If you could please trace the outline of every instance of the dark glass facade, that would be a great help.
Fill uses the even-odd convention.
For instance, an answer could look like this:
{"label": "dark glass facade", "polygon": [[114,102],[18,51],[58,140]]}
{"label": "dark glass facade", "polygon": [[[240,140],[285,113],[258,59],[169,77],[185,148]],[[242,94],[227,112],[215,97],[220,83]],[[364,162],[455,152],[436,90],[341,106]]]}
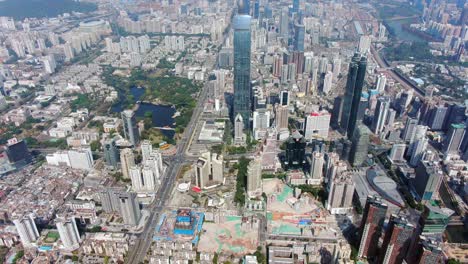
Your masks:
{"label": "dark glass facade", "polygon": [[367,63],[367,58],[362,56],[357,52],[353,57],[349,67],[348,77],[346,86],[345,91],[343,107],[342,111],[341,127],[347,134],[349,139],[352,136],[357,123],[359,106],[365,78]]}
{"label": "dark glass facade", "polygon": [[246,128],[250,127],[249,120],[251,115],[252,99],[250,79],[250,73],[251,41],[251,32],[250,27],[251,21],[251,17],[247,15],[238,15],[234,17],[234,100],[233,111],[234,109],[233,117],[240,113],[245,121],[245,126]]}

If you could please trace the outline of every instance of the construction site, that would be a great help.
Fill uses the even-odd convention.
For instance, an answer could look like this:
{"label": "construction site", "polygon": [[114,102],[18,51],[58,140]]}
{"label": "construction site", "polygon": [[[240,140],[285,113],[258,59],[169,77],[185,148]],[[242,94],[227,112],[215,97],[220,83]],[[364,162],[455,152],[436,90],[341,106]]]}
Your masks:
{"label": "construction site", "polygon": [[177,210],[172,210],[167,212],[162,215],[158,224],[156,227],[155,234],[153,237],[153,241],[175,241],[184,242],[191,241],[193,245],[198,243],[204,220],[204,213],[195,211],[191,209],[187,208],[181,208]]}
{"label": "construction site", "polygon": [[338,238],[341,234],[335,217],[330,214],[310,193],[302,193],[298,188],[294,189],[286,184],[280,179],[265,179],[263,182],[263,191],[266,195],[267,199],[267,209],[268,233],[270,237],[279,238],[284,237],[311,238]]}
{"label": "construction site", "polygon": [[252,216],[248,217],[234,216],[220,216],[216,222],[205,222],[203,228],[203,232],[198,245],[198,250],[202,252],[221,252],[231,254],[237,256],[242,256],[253,253],[256,249],[259,243],[258,239],[259,221],[256,217]]}

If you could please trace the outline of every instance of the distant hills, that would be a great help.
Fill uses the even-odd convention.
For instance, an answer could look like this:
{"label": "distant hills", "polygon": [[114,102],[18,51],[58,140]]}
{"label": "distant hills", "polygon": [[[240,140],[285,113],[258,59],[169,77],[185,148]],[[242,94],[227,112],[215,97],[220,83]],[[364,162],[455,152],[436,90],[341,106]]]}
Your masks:
{"label": "distant hills", "polygon": [[16,20],[21,20],[29,17],[33,18],[54,17],[64,13],[79,12],[85,13],[94,11],[98,8],[95,4],[91,3],[80,2],[72,0],[0,0],[0,16],[7,16],[12,17]]}

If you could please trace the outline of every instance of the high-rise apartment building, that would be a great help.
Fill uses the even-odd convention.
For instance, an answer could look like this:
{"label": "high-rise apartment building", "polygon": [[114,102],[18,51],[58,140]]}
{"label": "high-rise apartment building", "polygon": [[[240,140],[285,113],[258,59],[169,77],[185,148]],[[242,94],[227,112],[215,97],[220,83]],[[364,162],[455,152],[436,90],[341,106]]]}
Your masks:
{"label": "high-rise apartment building", "polygon": [[261,195],[262,193],[262,159],[259,155],[252,160],[250,162],[247,169],[247,193],[249,197],[257,197]]}
{"label": "high-rise apartment building", "polygon": [[124,179],[129,179],[130,177],[130,173],[129,175],[130,168],[134,166],[135,164],[135,158],[133,152],[131,148],[126,148],[121,150],[120,155],[121,166],[122,174]]}
{"label": "high-rise apartment building", "polygon": [[356,53],[353,57],[349,67],[348,77],[346,85],[343,105],[341,119],[341,127],[347,134],[350,139],[353,135],[354,130],[357,125],[357,117],[360,100],[362,93],[366,71],[367,63],[367,59],[358,53]]}
{"label": "high-rise apartment building", "polygon": [[380,254],[379,263],[386,264],[401,264],[405,259],[408,253],[409,248],[414,235],[415,227],[404,218],[393,214],[390,218],[384,238],[381,252]]}
{"label": "high-rise apartment building", "polygon": [[382,202],[379,197],[368,196],[365,207],[363,212],[363,216],[361,221],[360,232],[360,244],[358,252],[358,257],[370,259],[377,257],[378,242],[380,237],[382,233],[383,225],[388,206]]}
{"label": "high-rise apartment building", "polygon": [[320,152],[316,151],[314,151],[311,156],[308,160],[309,161],[310,169],[309,173],[310,179],[310,184],[315,185],[319,185],[324,181],[323,176],[324,156],[324,154]]}
{"label": "high-rise apartment building", "polygon": [[30,247],[40,236],[32,214],[28,214],[18,219],[13,220],[13,222],[15,226],[20,237],[21,242],[24,248],[25,247]]}
{"label": "high-rise apartment building", "polygon": [[124,192],[124,190],[119,188],[108,188],[104,189],[99,192],[99,196],[102,208],[106,213],[119,212],[120,212],[120,203],[118,197],[119,193]]}
{"label": "high-rise apartment building", "polygon": [[275,122],[277,130],[287,130],[288,128],[288,120],[289,110],[287,106],[276,105],[275,120]]}
{"label": "high-rise apartment building", "polygon": [[327,210],[329,210],[331,214],[345,214],[351,211],[353,207],[352,204],[352,200],[355,188],[354,182],[352,178],[352,171],[344,171],[336,174],[330,182],[329,186],[330,186],[327,204]]}
{"label": "high-rise apartment building", "polygon": [[137,124],[135,116],[135,113],[131,110],[126,110],[121,113],[123,124],[123,129],[125,137],[130,143],[134,146],[138,145],[139,141],[139,133]]}
{"label": "high-rise apartment building", "polygon": [[64,217],[59,217],[57,218],[57,222],[56,224],[62,244],[65,250],[70,251],[77,249],[80,245],[81,239],[76,223],[75,219],[73,217],[63,216]]}
{"label": "high-rise apartment building", "polygon": [[122,192],[124,193],[119,193],[118,197],[120,202],[120,213],[123,218],[125,224],[128,225],[134,226],[138,225],[139,221],[141,217],[141,213],[139,205],[137,200],[136,199],[136,193],[126,192]]}
{"label": "high-rise apartment building", "polygon": [[142,160],[142,161],[146,161],[149,158],[153,151],[152,145],[151,141],[147,140],[143,140],[141,144]]}
{"label": "high-rise apartment building", "polygon": [[233,117],[240,113],[244,121],[245,128],[250,128],[250,123],[249,121],[251,116],[252,102],[252,95],[250,79],[251,35],[251,17],[247,15],[238,15],[234,17],[233,27],[234,29],[234,71],[233,69],[234,77],[234,110]]}
{"label": "high-rise apartment building", "polygon": [[418,253],[418,257],[415,263],[416,264],[441,264],[445,263],[444,253],[441,247],[433,240],[427,237],[420,236],[421,249]]}

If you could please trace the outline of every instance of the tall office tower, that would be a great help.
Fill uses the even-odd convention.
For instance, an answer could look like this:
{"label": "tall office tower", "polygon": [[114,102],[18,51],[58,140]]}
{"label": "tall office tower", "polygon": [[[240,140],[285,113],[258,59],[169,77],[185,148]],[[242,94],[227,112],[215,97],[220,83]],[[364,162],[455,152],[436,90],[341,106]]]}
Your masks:
{"label": "tall office tower", "polygon": [[446,119],[448,112],[448,108],[445,106],[437,106],[429,110],[429,112],[427,116],[427,124],[430,128],[431,130],[438,131],[443,130]]}
{"label": "tall office tower", "polygon": [[135,165],[135,158],[133,152],[131,148],[126,148],[121,150],[120,155],[121,166],[122,174],[124,179],[128,179],[131,177],[130,176],[129,172],[131,167]]}
{"label": "tall office tower", "polygon": [[417,142],[421,139],[427,136],[426,135],[426,134],[428,127],[423,125],[417,125],[414,130],[414,134],[409,143],[410,143],[408,149],[408,155],[410,155],[412,154]]}
{"label": "tall office tower", "polygon": [[145,190],[144,189],[144,179],[142,178],[142,174],[141,170],[139,166],[133,166],[129,168],[129,173],[132,185],[132,189],[137,192]]}
{"label": "tall office tower", "polygon": [[359,101],[356,118],[356,124],[361,124],[366,114],[367,110],[369,107],[369,102],[367,94],[363,93]]}
{"label": "tall office tower", "polygon": [[109,139],[105,140],[103,148],[104,148],[104,154],[106,165],[110,166],[114,168],[117,168],[119,160],[119,153],[118,149],[116,145],[116,138],[111,138],[113,139]]}
{"label": "tall office tower", "polygon": [[417,140],[414,144],[412,148],[412,151],[410,161],[410,165],[415,166],[417,166],[420,160],[421,161],[422,160],[426,151],[428,143],[428,139],[427,137],[423,137],[423,138]]}
{"label": "tall office tower", "polygon": [[392,148],[388,157],[392,162],[399,161],[404,161],[404,155],[406,148],[406,144],[402,143],[400,144],[393,144]]}
{"label": "tall office tower", "polygon": [[324,75],[324,76],[322,88],[322,93],[324,93],[326,95],[330,92],[332,88],[333,76],[333,72],[329,71]]}
{"label": "tall office tower", "polygon": [[369,140],[370,131],[367,127],[361,124],[362,125],[358,125],[356,129],[352,138],[352,144],[350,154],[350,163],[354,166],[361,166],[364,162],[366,159],[368,154]]}
{"label": "tall office tower", "polygon": [[198,160],[194,165],[196,185],[202,189],[221,184],[224,182],[223,163],[223,156],[215,153],[206,152],[201,155]]}
{"label": "tall office tower", "polygon": [[293,4],[292,11],[294,13],[298,13],[300,8],[300,0],[293,0]]}
{"label": "tall office tower", "polygon": [[323,139],[328,139],[331,116],[326,110],[319,112],[314,112],[306,116],[305,125],[305,134],[304,136],[306,140],[310,140],[314,138]]}
{"label": "tall office tower", "polygon": [[418,257],[415,263],[416,264],[441,264],[445,263],[444,254],[442,248],[434,241],[429,238],[424,237],[420,236],[421,249],[418,253]]}
{"label": "tall office tower", "polygon": [[345,92],[341,118],[341,126],[343,130],[347,133],[349,139],[352,137],[357,121],[357,114],[365,78],[367,61],[366,57],[362,57],[357,52],[353,57],[349,67],[348,77]]}
{"label": "tall office tower", "polygon": [[137,124],[135,116],[135,113],[131,110],[126,110],[121,113],[121,114],[123,122],[123,127],[125,138],[134,146],[138,145],[139,141],[139,133]]}
{"label": "tall office tower", "polygon": [[382,232],[383,224],[385,220],[385,216],[387,211],[387,205],[383,203],[379,197],[374,196],[369,196],[367,199],[362,218],[361,222],[360,231],[360,244],[358,254],[359,257],[365,258],[369,259],[377,257],[378,242]]}
{"label": "tall office tower", "polygon": [[235,118],[234,123],[234,141],[236,144],[240,144],[244,143],[244,136],[243,132],[244,128],[244,124],[242,115],[239,113],[238,113]]}
{"label": "tall office tower", "polygon": [[309,161],[310,169],[309,173],[310,175],[311,181],[313,185],[319,185],[322,181],[323,183],[323,176],[324,158],[324,154],[320,152],[316,151],[314,151],[311,156],[308,160]]}
{"label": "tall office tower", "polygon": [[382,97],[378,99],[378,100],[376,109],[374,113],[374,116],[372,124],[372,132],[377,135],[378,135],[383,131],[384,127],[390,107],[390,99],[385,97]]}
{"label": "tall office tower", "polygon": [[280,22],[279,28],[279,32],[281,37],[287,42],[289,35],[289,22],[288,9],[286,8],[282,8],[280,15],[280,19],[279,24]]}
{"label": "tall office tower", "polygon": [[152,143],[148,140],[143,140],[141,144],[142,160],[143,161],[147,160],[149,158],[153,151],[152,147]]}
{"label": "tall office tower", "polygon": [[18,219],[13,220],[13,222],[16,228],[21,240],[23,247],[27,247],[31,246],[33,242],[37,241],[37,240],[40,236],[32,214],[28,214]]}
{"label": "tall office tower", "polygon": [[26,143],[23,139],[18,141],[15,137],[14,139],[12,139],[7,142],[6,153],[10,162],[10,163],[14,163],[19,165],[23,165],[31,162],[32,161],[32,157],[31,153],[30,153]]}
{"label": "tall office tower", "polygon": [[134,226],[138,225],[139,221],[141,217],[141,213],[139,205],[137,200],[136,199],[136,193],[128,192],[122,192],[124,193],[119,193],[118,197],[120,202],[120,213],[122,217],[125,224],[128,225]]}
{"label": "tall office tower", "polygon": [[288,118],[289,110],[287,106],[277,105],[276,104],[275,113],[275,122],[277,130],[284,130],[288,129]]}
{"label": "tall office tower", "polygon": [[238,14],[249,15],[250,13],[250,0],[238,0]]}
{"label": "tall office tower", "polygon": [[450,125],[464,123],[466,120],[466,113],[465,115],[466,109],[466,105],[452,104],[449,107],[449,115],[448,115],[444,130],[448,130],[450,129]]}
{"label": "tall office tower", "polygon": [[283,106],[288,106],[290,101],[290,95],[289,91],[285,90],[284,90],[280,92],[280,105]]}
{"label": "tall office tower", "polygon": [[70,251],[77,249],[80,245],[81,239],[74,217],[68,217],[64,216],[62,217],[58,217],[57,220],[56,226],[61,240],[64,248],[65,250]]}
{"label": "tall office tower", "polygon": [[402,140],[404,140],[406,142],[412,142],[415,134],[416,126],[418,125],[418,121],[417,119],[408,117],[408,118],[406,121],[405,128],[402,134]]}
{"label": "tall office tower", "polygon": [[287,169],[292,168],[302,168],[306,162],[305,155],[306,141],[304,137],[296,130],[295,130],[286,142],[286,146],[285,165]]}
{"label": "tall office tower", "polygon": [[363,54],[365,54],[370,51],[371,40],[370,36],[364,35],[360,37],[359,42],[358,51]]}
{"label": "tall office tower", "polygon": [[451,124],[449,130],[443,143],[443,148],[445,153],[448,154],[458,154],[461,144],[463,140],[466,129],[465,125],[461,123],[462,124]]}
{"label": "tall office tower", "polygon": [[353,194],[355,189],[355,185],[352,176],[353,172],[349,171],[345,171],[343,172],[337,173],[335,177],[331,180],[329,185],[330,187],[327,204],[327,210],[329,210],[331,214],[345,214],[351,211],[353,207],[352,202]]}
{"label": "tall office tower", "polygon": [[436,199],[438,196],[439,189],[442,182],[443,176],[442,170],[436,162],[428,161],[420,161],[417,166],[415,170],[416,175],[412,182],[415,190],[419,197],[419,201],[427,201]]}
{"label": "tall office tower", "polygon": [[[260,15],[260,5],[259,0],[255,0],[254,5],[253,15],[255,19],[258,19]],[[260,25],[263,23],[259,23]]]}
{"label": "tall office tower", "polygon": [[252,160],[250,162],[247,169],[247,193],[249,197],[257,197],[261,195],[262,193],[262,159],[259,155]]}
{"label": "tall office tower", "polygon": [[305,28],[303,24],[296,23],[294,26],[294,50],[303,52],[304,50],[304,42]]}
{"label": "tall office tower", "polygon": [[377,79],[376,88],[379,93],[381,93],[385,91],[386,83],[387,83],[387,79],[385,75],[384,74],[380,74]]}
{"label": "tall office tower", "polygon": [[343,99],[341,96],[337,96],[334,100],[332,113],[330,122],[333,127],[338,127],[339,125],[339,121],[341,118],[341,113],[342,113],[341,109],[343,105]]}
{"label": "tall office tower", "polygon": [[251,104],[251,100],[250,73],[251,41],[251,35],[250,30],[251,18],[247,15],[238,15],[234,17],[234,72],[234,111],[233,116],[235,117],[239,114],[241,114],[244,121],[244,125],[246,129],[250,128]]}
{"label": "tall office tower", "polygon": [[413,234],[416,228],[411,224],[404,218],[393,214],[390,218],[384,238],[381,252],[380,256],[379,263],[386,264],[401,264],[407,255],[411,242],[413,238]]}

